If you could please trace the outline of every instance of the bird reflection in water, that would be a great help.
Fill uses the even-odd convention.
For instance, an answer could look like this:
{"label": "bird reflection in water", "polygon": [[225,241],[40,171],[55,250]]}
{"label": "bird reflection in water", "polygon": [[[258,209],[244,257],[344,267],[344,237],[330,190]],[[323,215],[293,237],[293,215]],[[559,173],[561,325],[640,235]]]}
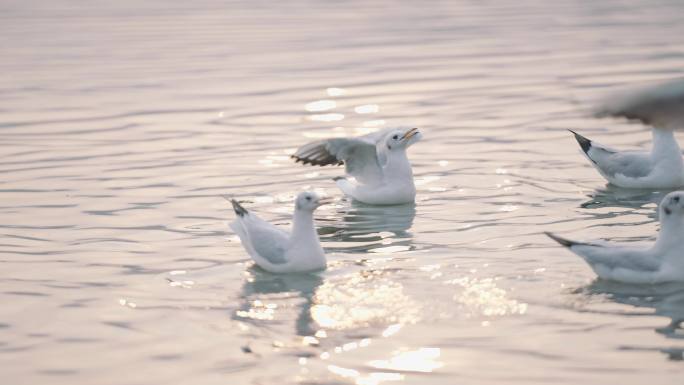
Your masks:
{"label": "bird reflection in water", "polygon": [[[339,217],[318,229],[322,241],[335,242],[348,242],[360,244],[355,250],[361,252],[378,251],[374,249],[391,249],[411,250],[412,236],[409,230],[412,226],[416,213],[415,203],[387,206],[375,206],[353,201],[338,210],[334,216]],[[327,251],[349,251],[348,245],[338,249],[334,247],[327,247]]]}
{"label": "bird reflection in water", "polygon": [[[670,339],[684,340],[684,329],[682,325],[684,321],[684,283],[673,283],[654,285],[633,285],[601,280],[599,278],[586,287],[578,289],[578,293],[586,295],[595,295],[608,296],[612,302],[643,308],[655,309],[655,315],[666,317],[670,320],[668,324],[654,330]],[[656,349],[667,355],[669,359],[679,361],[684,360],[684,347],[668,347]]]}
{"label": "bird reflection in water", "polygon": [[323,277],[316,273],[304,274],[287,274],[279,275],[268,273],[254,267],[247,272],[248,276],[243,286],[241,297],[245,300],[233,317],[243,322],[257,322],[267,320],[275,320],[281,318],[279,312],[283,312],[282,308],[291,308],[290,302],[303,302],[297,306],[298,312],[295,323],[295,331],[297,336],[313,336],[317,331],[311,315],[311,308],[313,304],[313,297],[317,289],[323,282]]}
{"label": "bird reflection in water", "polygon": [[611,185],[608,185],[603,188],[597,189],[589,195],[591,199],[581,204],[581,208],[588,208],[592,209],[613,207],[638,209],[653,205],[658,206],[662,200],[671,190],[656,191],[650,190],[627,189]]}
{"label": "bird reflection in water", "polygon": [[[326,278],[317,274],[299,274],[275,275],[252,268],[243,286],[242,293],[243,303],[234,314],[234,318],[244,322],[258,324],[267,321],[282,321],[288,318],[286,312],[294,307],[298,310],[294,328],[297,336],[314,336],[322,329],[343,329],[378,326],[385,327],[390,324],[403,324],[416,322],[419,318],[420,305],[404,293],[403,285],[390,279],[381,271],[361,271],[354,273]],[[293,307],[294,302],[301,303]]]}

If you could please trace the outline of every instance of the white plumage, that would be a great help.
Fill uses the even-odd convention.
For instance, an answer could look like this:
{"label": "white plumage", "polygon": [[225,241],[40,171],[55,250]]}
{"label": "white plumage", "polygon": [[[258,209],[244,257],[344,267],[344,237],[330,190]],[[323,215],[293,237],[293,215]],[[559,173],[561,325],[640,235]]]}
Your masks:
{"label": "white plumage", "polygon": [[409,203],[415,200],[416,191],[413,179],[412,169],[406,153],[407,148],[422,138],[421,133],[415,128],[406,130],[400,129],[388,129],[355,138],[334,138],[309,143],[299,148],[292,157],[298,162],[319,166],[344,164],[347,176],[352,177],[353,181],[343,177],[335,178],[336,183],[343,192],[354,199],[364,203],[385,205]]}
{"label": "white plumage", "polygon": [[595,242],[587,243],[572,241],[547,232],[547,235],[576,254],[582,257],[592,268],[600,278],[628,283],[649,284],[678,281],[684,281],[684,191],[675,191],[665,196],[660,206],[659,216],[661,225],[661,229],[655,244],[634,245],[625,246],[604,242]]}
{"label": "white plumage", "polygon": [[314,210],[321,205],[327,203],[326,199],[319,198],[315,193],[305,192],[299,194],[296,199],[293,220],[292,232],[289,233],[261,219],[253,213],[248,211],[235,200],[231,200],[237,218],[229,225],[240,239],[243,246],[258,266],[269,272],[278,273],[290,273],[311,271],[325,269],[326,265],[326,259],[314,225],[313,214]]}

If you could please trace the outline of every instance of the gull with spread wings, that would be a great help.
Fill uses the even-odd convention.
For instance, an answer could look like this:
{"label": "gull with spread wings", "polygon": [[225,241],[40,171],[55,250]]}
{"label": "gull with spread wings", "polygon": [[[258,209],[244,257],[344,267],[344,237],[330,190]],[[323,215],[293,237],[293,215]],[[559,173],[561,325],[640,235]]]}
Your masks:
{"label": "gull with spread wings", "polygon": [[347,195],[358,201],[369,204],[388,205],[410,203],[415,201],[416,192],[411,165],[406,152],[409,147],[421,139],[422,135],[417,128],[405,129],[395,129],[389,128],[371,134],[352,138],[334,138],[311,142],[299,148],[292,157],[298,162],[319,166],[344,164],[347,176],[334,178],[338,187]]}

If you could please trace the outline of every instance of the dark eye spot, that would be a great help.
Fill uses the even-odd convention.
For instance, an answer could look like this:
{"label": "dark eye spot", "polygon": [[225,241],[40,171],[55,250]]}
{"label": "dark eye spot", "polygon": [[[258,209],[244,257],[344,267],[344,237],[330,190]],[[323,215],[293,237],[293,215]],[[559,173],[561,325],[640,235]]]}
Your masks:
{"label": "dark eye spot", "polygon": [[306,198],[305,198],[307,201],[311,201],[311,197],[310,196],[306,196]]}
{"label": "dark eye spot", "polygon": [[679,196],[675,196],[673,199],[674,202],[677,203],[680,201],[680,197]]}
{"label": "dark eye spot", "polygon": [[664,211],[666,215],[670,215],[671,214],[671,210],[669,208],[665,208]]}
{"label": "dark eye spot", "polygon": [[395,134],[392,138],[396,140],[400,137],[399,136]]}

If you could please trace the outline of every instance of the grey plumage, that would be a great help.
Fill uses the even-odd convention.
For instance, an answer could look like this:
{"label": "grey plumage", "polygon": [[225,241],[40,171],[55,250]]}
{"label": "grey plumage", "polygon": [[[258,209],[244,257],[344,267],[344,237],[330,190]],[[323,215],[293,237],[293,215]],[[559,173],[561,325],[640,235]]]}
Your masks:
{"label": "grey plumage", "polygon": [[546,235],[557,242],[563,246],[564,246],[569,248],[573,246],[581,243],[573,241],[563,238],[554,234],[550,232],[544,232],[545,236]]}
{"label": "grey plumage", "polygon": [[234,199],[224,196],[224,199],[228,200],[231,203],[235,213],[240,217],[242,217],[248,213],[247,209],[246,209],[238,202]]}
{"label": "grey plumage", "polygon": [[674,80],[615,96],[611,96],[596,111],[597,117],[622,117],[655,127],[675,129],[684,129],[684,78]]}
{"label": "grey plumage", "polygon": [[309,164],[318,166],[337,165],[342,165],[344,162],[338,159],[335,155],[331,154],[327,148],[327,141],[318,141],[309,143],[299,148],[296,153],[291,156],[297,162],[301,162],[306,165]]}
{"label": "grey plumage", "polygon": [[579,134],[574,131],[569,129],[568,131],[570,131],[573,135],[574,133],[575,138],[584,152],[588,155],[588,153],[591,148],[591,140]]}

